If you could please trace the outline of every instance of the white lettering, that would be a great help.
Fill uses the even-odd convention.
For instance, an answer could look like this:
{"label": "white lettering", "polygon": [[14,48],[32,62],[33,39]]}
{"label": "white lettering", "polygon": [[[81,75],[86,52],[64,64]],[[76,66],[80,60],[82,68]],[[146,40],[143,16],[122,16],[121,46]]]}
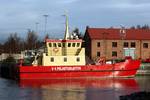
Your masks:
{"label": "white lettering", "polygon": [[81,67],[52,67],[52,71],[72,71],[81,70]]}

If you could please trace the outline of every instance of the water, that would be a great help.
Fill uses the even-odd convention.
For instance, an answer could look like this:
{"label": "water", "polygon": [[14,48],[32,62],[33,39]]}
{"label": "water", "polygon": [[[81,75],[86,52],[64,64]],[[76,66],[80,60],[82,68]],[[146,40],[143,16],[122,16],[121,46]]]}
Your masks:
{"label": "water", "polygon": [[108,78],[100,78],[102,79],[96,78],[91,78],[71,79],[61,79],[41,80],[22,80],[19,82],[2,78],[0,78],[0,100],[119,100],[119,96],[128,94],[139,91],[149,91],[150,89],[150,84],[149,86],[150,78],[145,76],[144,77],[128,78],[121,79],[121,78],[116,79]]}

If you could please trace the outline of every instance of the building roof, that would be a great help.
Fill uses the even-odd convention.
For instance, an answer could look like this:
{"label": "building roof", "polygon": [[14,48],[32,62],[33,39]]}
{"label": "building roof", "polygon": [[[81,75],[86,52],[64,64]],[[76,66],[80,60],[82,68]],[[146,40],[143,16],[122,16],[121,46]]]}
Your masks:
{"label": "building roof", "polygon": [[[115,28],[87,28],[86,33],[87,34],[88,34],[91,39],[106,39],[115,40],[119,40],[123,38],[121,37],[120,32],[121,29],[117,28],[119,29]],[[125,33],[126,33],[125,37],[123,39],[128,40],[150,40],[150,30],[146,29],[125,29]]]}

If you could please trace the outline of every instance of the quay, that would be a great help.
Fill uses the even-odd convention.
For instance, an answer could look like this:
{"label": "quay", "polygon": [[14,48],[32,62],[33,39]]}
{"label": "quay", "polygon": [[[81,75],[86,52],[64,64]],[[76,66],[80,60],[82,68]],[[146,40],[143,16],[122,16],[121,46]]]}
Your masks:
{"label": "quay", "polygon": [[138,70],[136,75],[138,76],[138,75],[142,76],[140,75],[150,75],[150,63],[142,63],[139,70]]}

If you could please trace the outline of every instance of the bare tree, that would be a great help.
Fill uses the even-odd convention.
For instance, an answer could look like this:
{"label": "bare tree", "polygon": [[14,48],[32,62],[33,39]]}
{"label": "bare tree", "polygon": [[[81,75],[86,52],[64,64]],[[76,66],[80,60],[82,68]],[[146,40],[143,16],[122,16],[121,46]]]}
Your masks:
{"label": "bare tree", "polygon": [[21,48],[20,50],[20,37],[17,36],[17,33],[13,33],[15,34],[10,34],[10,36],[9,36],[4,44],[4,51],[7,53],[16,53],[20,52]]}
{"label": "bare tree", "polygon": [[79,30],[80,29],[76,28],[73,30],[73,33],[76,33],[79,38],[79,39],[83,39],[83,35],[82,34]]}
{"label": "bare tree", "polygon": [[38,40],[38,37],[34,31],[31,31],[29,28],[27,35],[25,43],[25,48],[29,50],[30,49],[35,49],[36,48],[36,44]]}
{"label": "bare tree", "polygon": [[150,26],[147,24],[143,25],[139,25],[130,27],[130,29],[150,29]]}
{"label": "bare tree", "polygon": [[0,43],[0,55],[3,51],[3,44]]}

